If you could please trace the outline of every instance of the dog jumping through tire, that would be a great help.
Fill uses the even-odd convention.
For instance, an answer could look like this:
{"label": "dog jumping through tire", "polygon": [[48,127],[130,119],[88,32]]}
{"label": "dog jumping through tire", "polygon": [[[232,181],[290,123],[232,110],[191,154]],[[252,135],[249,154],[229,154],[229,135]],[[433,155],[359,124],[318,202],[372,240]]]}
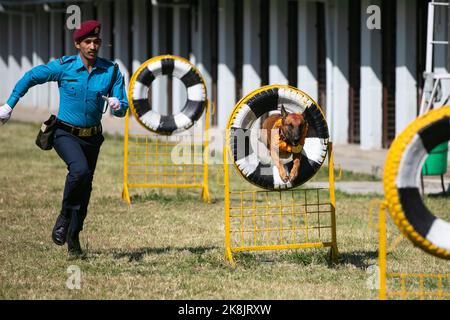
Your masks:
{"label": "dog jumping through tire", "polygon": [[[303,114],[299,113],[288,113],[282,104],[280,114],[275,114],[271,115],[264,120],[261,127],[262,128],[260,138],[262,142],[266,145],[270,153],[271,160],[278,170],[281,178],[284,182],[293,181],[297,178],[300,170],[300,162],[304,145],[308,130],[308,124]],[[285,168],[281,161],[281,158],[287,158],[293,155],[293,166],[289,174]]]}

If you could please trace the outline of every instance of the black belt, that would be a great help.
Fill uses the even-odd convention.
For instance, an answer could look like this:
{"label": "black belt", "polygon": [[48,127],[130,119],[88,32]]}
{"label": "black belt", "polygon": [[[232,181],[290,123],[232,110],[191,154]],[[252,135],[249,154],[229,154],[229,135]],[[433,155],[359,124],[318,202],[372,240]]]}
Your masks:
{"label": "black belt", "polygon": [[57,125],[58,127],[59,128],[72,134],[79,137],[89,137],[97,135],[102,133],[102,128],[101,123],[97,126],[86,128],[77,127],[66,123],[59,120]]}

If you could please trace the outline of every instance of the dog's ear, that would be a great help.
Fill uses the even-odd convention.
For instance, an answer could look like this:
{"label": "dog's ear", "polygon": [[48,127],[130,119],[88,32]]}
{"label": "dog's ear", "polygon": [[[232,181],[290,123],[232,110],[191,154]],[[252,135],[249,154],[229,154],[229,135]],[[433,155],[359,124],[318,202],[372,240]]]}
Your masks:
{"label": "dog's ear", "polygon": [[284,120],[288,115],[288,112],[285,110],[284,105],[281,105],[281,115]]}

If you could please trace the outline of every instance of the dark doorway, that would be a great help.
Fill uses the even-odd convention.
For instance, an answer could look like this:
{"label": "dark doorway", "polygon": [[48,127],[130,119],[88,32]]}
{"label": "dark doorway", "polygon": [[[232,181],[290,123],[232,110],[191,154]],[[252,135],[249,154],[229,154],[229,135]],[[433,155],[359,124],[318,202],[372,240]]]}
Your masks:
{"label": "dark doorway", "polygon": [[395,114],[396,109],[395,102],[396,78],[395,74],[396,70],[396,1],[388,0],[383,0],[382,3],[382,72],[383,92],[383,105],[382,144],[383,148],[389,148],[395,137],[395,123],[396,119]]}
{"label": "dark doorway", "polygon": [[361,66],[361,4],[360,0],[350,0],[349,5],[349,120],[348,143],[360,144],[360,84],[361,78],[360,74]]}
{"label": "dark doorway", "polygon": [[316,2],[317,10],[317,58],[318,92],[318,102],[322,109],[325,114],[326,112],[326,47],[325,10],[325,4],[322,2]]}
{"label": "dark doorway", "polygon": [[[212,103],[216,106],[218,105],[218,92],[217,88],[218,74],[218,0],[209,0],[210,4],[210,26],[211,60],[211,67],[212,89],[211,95],[212,99]],[[212,125],[217,127],[218,121],[218,112],[216,111],[212,116]]]}
{"label": "dark doorway", "polygon": [[290,0],[288,3],[288,77],[289,85],[293,86],[297,86],[298,80],[297,70],[298,66],[298,2]]}
{"label": "dark doorway", "polygon": [[261,0],[260,7],[260,34],[261,56],[261,83],[263,86],[269,84],[269,58],[270,52],[269,25],[268,21],[270,21],[270,4],[269,0]]}
{"label": "dark doorway", "polygon": [[426,48],[427,26],[427,20],[428,6],[429,0],[416,0],[416,32],[417,36],[416,49],[417,54],[416,56],[417,62],[416,60],[417,72],[416,76],[417,84],[417,114],[419,114],[421,101],[423,92],[424,82],[423,72],[425,71],[426,63]]}
{"label": "dark doorway", "polygon": [[237,102],[242,97],[243,67],[243,5],[243,1],[239,0],[234,0],[234,24],[235,54],[235,68],[234,72],[235,76],[235,88],[236,96],[235,101]]}

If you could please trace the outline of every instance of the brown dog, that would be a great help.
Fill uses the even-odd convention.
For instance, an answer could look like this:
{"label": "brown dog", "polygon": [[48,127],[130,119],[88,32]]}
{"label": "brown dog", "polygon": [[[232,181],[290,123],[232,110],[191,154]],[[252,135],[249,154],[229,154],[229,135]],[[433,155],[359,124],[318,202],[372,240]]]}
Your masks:
{"label": "brown dog", "polygon": [[[299,171],[301,156],[301,152],[303,148],[308,129],[308,124],[303,115],[298,113],[288,113],[282,104],[281,109],[281,114],[274,114],[265,119],[262,125],[261,139],[266,145],[270,151],[270,155],[279,172],[281,179],[285,182],[294,181],[298,175]],[[293,154],[294,163],[289,176],[286,171],[283,164],[280,162],[280,158],[286,158]]]}

